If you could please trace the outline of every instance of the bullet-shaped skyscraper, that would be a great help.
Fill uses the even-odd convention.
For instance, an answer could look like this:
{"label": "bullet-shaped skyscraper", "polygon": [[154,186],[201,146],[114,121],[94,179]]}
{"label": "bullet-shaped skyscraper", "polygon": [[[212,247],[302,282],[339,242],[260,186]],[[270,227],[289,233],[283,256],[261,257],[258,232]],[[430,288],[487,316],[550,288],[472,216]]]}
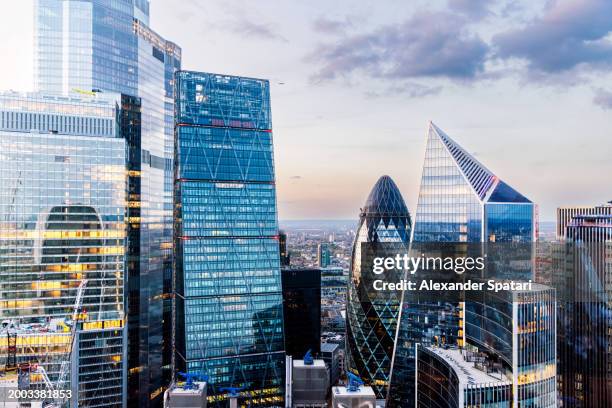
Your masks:
{"label": "bullet-shaped skyscraper", "polygon": [[406,205],[396,185],[389,176],[383,176],[374,185],[361,212],[356,236],[352,251],[351,267],[348,285],[347,314],[347,368],[373,388],[378,398],[385,398],[387,390],[395,339],[401,295],[380,295],[369,290],[372,275],[368,270],[368,266],[363,264],[367,256],[363,251],[377,251],[379,255],[386,249],[407,253],[412,227],[411,219]]}

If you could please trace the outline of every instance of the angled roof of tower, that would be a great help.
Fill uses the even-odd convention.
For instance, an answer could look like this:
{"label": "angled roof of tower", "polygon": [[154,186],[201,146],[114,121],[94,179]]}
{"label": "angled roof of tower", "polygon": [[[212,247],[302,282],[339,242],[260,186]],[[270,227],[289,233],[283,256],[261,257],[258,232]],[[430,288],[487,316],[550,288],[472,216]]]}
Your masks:
{"label": "angled roof of tower", "polygon": [[384,216],[384,215],[391,216],[396,215],[405,216],[410,214],[397,186],[389,176],[385,175],[380,177],[372,189],[361,212],[366,215],[372,215],[374,214]]}
{"label": "angled roof of tower", "polygon": [[461,173],[467,181],[481,201],[490,202],[521,202],[530,203],[531,201],[504,182],[466,151],[444,132],[432,122],[430,122],[428,137],[437,137],[444,145],[455,162]]}

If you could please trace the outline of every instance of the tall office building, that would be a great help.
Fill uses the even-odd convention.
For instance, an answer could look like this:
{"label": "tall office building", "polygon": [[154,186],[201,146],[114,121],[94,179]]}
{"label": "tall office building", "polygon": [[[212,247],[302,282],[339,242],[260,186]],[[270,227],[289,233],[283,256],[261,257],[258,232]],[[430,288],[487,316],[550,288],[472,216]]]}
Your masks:
{"label": "tall office building", "polygon": [[291,267],[282,268],[283,306],[285,346],[286,353],[297,360],[302,359],[309,349],[313,355],[318,355],[320,351],[321,331],[321,270],[317,268]]}
{"label": "tall office building", "polygon": [[287,233],[281,230],[279,232],[279,244],[280,258],[280,262],[282,267],[288,267],[290,264],[290,254],[288,249],[287,240]]}
{"label": "tall office building", "polygon": [[[129,97],[109,94],[95,97],[69,97],[34,94],[25,95],[11,93],[0,95],[0,217],[0,292],[0,318],[15,325],[14,348],[7,348],[7,334],[3,332],[0,353],[17,363],[38,363],[44,367],[51,380],[57,387],[63,362],[69,362],[65,388],[72,389],[73,403],[93,407],[125,407],[125,294],[124,290],[126,247],[127,181],[126,163],[129,150],[122,133],[137,132],[129,128],[139,125],[123,119],[131,114],[121,107],[133,108],[138,115],[138,102]],[[79,321],[73,321],[80,284],[84,284]],[[31,388],[45,388],[39,377],[31,384]],[[77,329],[73,347],[70,330],[76,323]]]}
{"label": "tall office building", "polygon": [[139,15],[148,19],[148,7],[143,10],[133,0],[68,0],[64,1],[50,0],[35,0],[34,33],[34,84],[36,91],[67,94],[76,89],[88,91],[95,89],[137,95],[138,79],[138,48],[137,39],[133,32],[133,24],[136,8]]}
{"label": "tall office building", "polygon": [[344,315],[346,307],[347,286],[348,276],[341,267],[330,267],[321,269],[321,319],[322,331],[340,334],[344,335],[346,326],[346,320]]}
{"label": "tall office building", "polygon": [[318,259],[318,266],[322,268],[325,268],[331,265],[331,253],[330,244],[328,243],[321,243],[319,244],[318,245],[317,251]]}
{"label": "tall office building", "polygon": [[[413,245],[436,243],[476,243],[483,242],[525,244],[529,246],[537,236],[537,207],[527,198],[512,188],[480,163],[433,123],[430,123],[427,135],[425,156],[413,235]],[[448,343],[467,347],[464,323],[476,326],[484,320],[463,321],[463,316],[478,316],[478,312],[483,312],[479,301],[467,302],[463,305],[438,302],[414,303],[406,293],[402,302],[401,321],[399,325],[392,371],[388,406],[412,406],[415,400],[414,386],[415,343],[432,344],[436,336],[443,336]],[[486,310],[487,315],[502,312],[494,310],[497,304]],[[532,273],[531,268],[519,272]],[[535,390],[546,393],[549,388]]]}
{"label": "tall office building", "polygon": [[126,260],[128,269],[127,289],[129,296],[128,311],[129,317],[128,382],[129,404],[141,406],[161,406],[163,393],[170,378],[171,345],[167,334],[171,329],[172,224],[174,96],[174,72],[180,68],[181,48],[166,40],[149,28],[149,0],[35,0],[34,33],[34,54],[35,88],[40,91],[66,95],[95,92],[116,92],[140,98],[140,135],[132,140],[132,154],[128,160],[130,212],[128,230],[130,244]]}
{"label": "tall office building", "polygon": [[209,375],[209,403],[213,406],[224,406],[227,393],[220,391],[222,387],[243,387],[251,395],[244,403],[253,406],[279,406],[283,400],[285,355],[284,351],[281,282],[269,85],[267,80],[185,71],[177,73],[176,117],[175,198],[175,370]]}
{"label": "tall office building", "polygon": [[602,214],[574,215],[565,230],[566,242],[563,246],[565,262],[556,269],[565,297],[559,311],[559,340],[557,344],[559,356],[559,405],[563,407],[598,408],[612,406],[612,306],[610,302],[612,291],[610,284],[612,273],[612,215],[608,214],[606,207],[600,207]]}
{"label": "tall office building", "polygon": [[479,365],[486,371],[503,373],[512,383],[512,407],[529,406],[547,408],[557,407],[557,387],[556,383],[557,367],[556,336],[557,306],[555,289],[548,286],[532,283],[530,290],[502,291],[497,293],[486,291],[466,295],[464,324],[466,349],[476,350],[479,356]]}
{"label": "tall office building", "polygon": [[128,381],[129,405],[162,407],[163,392],[168,386],[172,376],[170,368],[172,352],[171,335],[172,303],[171,299],[172,283],[173,191],[174,119],[174,73],[180,68],[181,49],[171,42],[165,40],[139,20],[133,20],[133,30],[137,38],[138,52],[137,92],[141,102],[141,133],[139,151],[130,158],[130,200],[139,200],[140,204],[130,209],[138,214],[129,220],[130,235],[138,245],[130,249],[128,262],[129,318],[129,364]]}
{"label": "tall office building", "polygon": [[595,206],[566,206],[557,208],[557,239],[562,240],[567,237],[566,232],[567,227],[575,216],[594,215],[612,215],[612,200],[604,204]]}
{"label": "tall office building", "polygon": [[409,212],[398,188],[389,176],[382,176],[372,189],[361,212],[356,236],[352,251],[351,268],[348,285],[346,342],[347,362],[347,369],[362,378],[365,383],[373,388],[378,398],[386,398],[400,303],[400,296],[375,296],[369,288],[371,276],[367,278],[367,266],[361,264],[367,257],[364,251],[369,251],[368,246],[386,244],[399,253],[408,249],[412,225]]}
{"label": "tall office building", "polygon": [[424,163],[415,221],[414,242],[534,242],[537,236],[537,206],[507,184],[480,163],[433,123],[429,125]]}

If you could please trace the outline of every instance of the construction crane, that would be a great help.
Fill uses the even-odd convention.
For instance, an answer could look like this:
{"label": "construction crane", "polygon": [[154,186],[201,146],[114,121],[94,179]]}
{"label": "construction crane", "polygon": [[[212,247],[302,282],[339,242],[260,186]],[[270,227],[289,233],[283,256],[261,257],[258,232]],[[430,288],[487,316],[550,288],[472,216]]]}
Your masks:
{"label": "construction crane", "polygon": [[[61,364],[60,373],[54,389],[58,390],[62,390],[66,382],[74,350],[76,346],[76,341],[77,323],[81,313],[84,291],[88,281],[83,278],[78,288],[72,316],[72,323],[70,339],[70,349],[67,358],[63,359]],[[61,407],[65,401],[65,396],[62,398],[57,398],[56,401]]]}
{"label": "construction crane", "polygon": [[[37,361],[29,363],[24,363],[19,365],[20,371],[29,376],[30,373],[37,374],[41,376],[46,387],[51,391],[60,391],[64,389],[67,380],[70,367],[76,346],[77,332],[77,328],[81,313],[85,288],[88,281],[84,279],[79,283],[71,317],[72,323],[70,334],[68,355],[61,359],[60,371],[57,379],[55,383],[51,381],[44,367]],[[46,401],[42,404],[44,408],[59,408],[65,406],[68,393],[62,392],[54,392],[52,401]],[[14,331],[17,335],[18,330]]]}

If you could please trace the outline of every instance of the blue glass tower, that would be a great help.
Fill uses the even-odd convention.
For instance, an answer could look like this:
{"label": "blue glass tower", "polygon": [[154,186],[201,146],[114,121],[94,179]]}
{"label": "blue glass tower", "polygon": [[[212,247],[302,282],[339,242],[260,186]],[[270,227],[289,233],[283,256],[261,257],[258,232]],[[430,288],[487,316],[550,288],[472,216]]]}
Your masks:
{"label": "blue glass tower", "polygon": [[244,387],[249,406],[279,406],[283,400],[284,368],[284,350],[281,282],[269,88],[268,81],[248,78],[184,71],[176,75],[175,236],[175,370],[209,375],[209,405],[224,406],[227,393],[221,391],[221,387]]}
{"label": "blue glass tower", "polygon": [[414,242],[534,242],[537,233],[536,206],[528,199],[505,183],[467,152],[438,127],[431,123],[429,128],[415,223]]}
{"label": "blue glass tower", "polygon": [[[438,127],[431,123],[428,130],[424,162],[413,236],[413,243],[474,243],[485,242],[508,243],[533,243],[537,234],[537,206],[507,184],[474,158]],[[411,407],[414,403],[415,347],[417,343],[427,345],[433,343],[435,336],[444,336],[446,342],[460,346],[467,342],[496,354],[503,354],[508,350],[489,344],[488,340],[494,336],[488,336],[486,341],[479,341],[483,332],[488,333],[493,330],[488,323],[491,316],[506,316],[503,323],[510,328],[505,333],[512,354],[512,339],[517,337],[512,328],[516,324],[512,313],[513,307],[511,299],[508,313],[495,307],[505,308],[509,302],[499,302],[489,305],[476,301],[462,305],[440,302],[416,303],[405,295],[402,304],[400,321],[391,377],[388,407]],[[555,371],[555,352],[544,355],[541,367],[546,367],[548,376],[540,388],[526,384],[532,394],[545,396],[539,401],[554,399],[554,390],[550,389],[550,373]],[[518,362],[510,358],[506,361],[517,378],[522,372]],[[529,360],[529,353],[536,353],[542,350],[520,348],[516,345],[514,351]],[[542,330],[542,344],[554,338],[554,330]],[[554,294],[547,302],[547,306],[554,301]]]}
{"label": "blue glass tower", "polygon": [[410,214],[398,188],[389,176],[383,176],[377,182],[370,193],[364,206],[361,211],[359,224],[352,252],[351,268],[348,286],[347,313],[347,354],[346,358],[348,370],[361,377],[367,385],[371,385],[378,398],[386,397],[394,345],[401,296],[376,296],[369,290],[367,281],[362,274],[363,251],[370,245],[380,243],[389,244],[400,253],[403,251],[407,252],[412,226]]}

